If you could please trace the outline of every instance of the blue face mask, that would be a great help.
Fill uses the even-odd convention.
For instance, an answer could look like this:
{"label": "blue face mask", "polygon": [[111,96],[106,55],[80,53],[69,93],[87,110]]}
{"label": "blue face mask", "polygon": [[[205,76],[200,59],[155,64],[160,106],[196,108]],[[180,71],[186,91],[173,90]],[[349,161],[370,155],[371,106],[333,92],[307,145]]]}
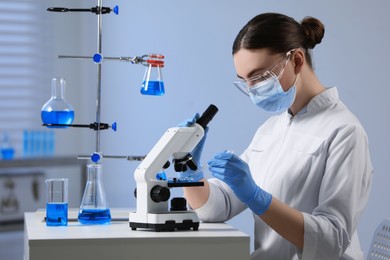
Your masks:
{"label": "blue face mask", "polygon": [[293,103],[295,99],[296,89],[295,82],[287,92],[284,91],[279,81],[276,77],[272,77],[255,85],[249,89],[249,95],[253,102],[255,104],[259,107],[268,112],[279,112],[288,109]]}

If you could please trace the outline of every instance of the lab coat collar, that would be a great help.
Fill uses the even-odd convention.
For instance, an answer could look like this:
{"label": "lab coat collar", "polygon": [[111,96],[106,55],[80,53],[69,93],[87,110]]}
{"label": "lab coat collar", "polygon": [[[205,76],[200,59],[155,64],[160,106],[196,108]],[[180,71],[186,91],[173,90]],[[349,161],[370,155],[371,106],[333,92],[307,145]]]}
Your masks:
{"label": "lab coat collar", "polygon": [[[303,116],[307,114],[311,114],[314,113],[319,110],[322,110],[332,104],[338,101],[339,99],[338,92],[336,87],[330,87],[332,88],[327,88],[327,89],[316,96],[303,108],[294,116]],[[287,112],[289,116],[293,116],[290,110],[287,111]]]}

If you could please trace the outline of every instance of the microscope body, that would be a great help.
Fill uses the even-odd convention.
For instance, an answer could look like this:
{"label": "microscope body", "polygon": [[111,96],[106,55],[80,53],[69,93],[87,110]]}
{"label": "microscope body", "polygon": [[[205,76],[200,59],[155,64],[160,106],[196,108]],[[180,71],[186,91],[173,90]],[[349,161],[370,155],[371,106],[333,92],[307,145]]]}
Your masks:
{"label": "microscope body", "polygon": [[136,192],[137,202],[137,211],[129,213],[129,222],[130,226],[134,231],[138,228],[151,229],[158,231],[188,230],[189,229],[198,230],[199,224],[199,220],[195,212],[186,210],[174,209],[169,210],[168,207],[170,182],[167,180],[159,180],[156,176],[170,158],[177,159],[181,159],[190,153],[202,139],[204,135],[204,128],[195,122],[192,126],[186,127],[177,127],[169,128],[160,139],[140,164],[135,173],[135,178],[137,186]]}

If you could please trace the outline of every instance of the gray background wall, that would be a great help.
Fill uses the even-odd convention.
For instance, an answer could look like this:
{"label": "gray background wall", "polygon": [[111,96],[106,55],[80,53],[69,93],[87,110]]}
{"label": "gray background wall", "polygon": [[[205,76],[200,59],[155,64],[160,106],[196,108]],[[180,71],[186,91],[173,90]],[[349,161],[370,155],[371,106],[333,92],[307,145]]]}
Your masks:
{"label": "gray background wall", "polygon": [[[244,1],[235,0],[193,1],[171,0],[162,1],[119,0],[103,2],[105,6],[120,5],[120,16],[105,15],[103,21],[103,56],[133,56],[158,51],[166,56],[166,66],[163,72],[167,93],[162,97],[142,96],[139,91],[145,67],[128,63],[108,61],[103,63],[103,105],[102,122],[118,121],[118,129],[116,133],[109,131],[102,132],[102,153],[109,154],[138,155],[147,153],[166,130],[197,112],[202,112],[211,102],[221,109],[210,125],[210,129],[203,155],[204,163],[217,152],[227,149],[240,153],[249,143],[255,130],[270,116],[253,105],[250,99],[239,93],[232,84],[235,74],[231,54],[231,45],[239,29],[252,17],[263,12],[281,12],[300,20],[306,16],[313,16],[322,20],[326,27],[326,33],[322,43],[315,48],[313,54],[315,69],[318,76],[325,85],[338,87],[340,97],[361,121],[369,137],[372,160],[375,171],[370,201],[359,225],[362,248],[367,252],[375,227],[382,219],[390,216],[390,207],[387,199],[390,195],[387,153],[390,142],[387,132],[390,123],[387,114],[390,109],[388,80],[390,53],[387,46],[390,39],[388,12],[390,4],[387,0],[332,0],[324,1],[296,0],[284,1],[280,0]],[[64,75],[68,80],[68,101],[75,104],[77,122],[91,122],[95,121],[96,73],[95,65],[88,61],[56,61],[53,70],[57,75]],[[91,55],[96,52],[96,15],[62,14],[55,19],[64,31],[56,34],[55,50],[60,54]],[[104,160],[104,182],[111,207],[135,207],[135,200],[132,195],[135,185],[132,174],[138,163],[116,160]],[[71,130],[58,133],[60,138],[57,147],[58,154],[93,153],[94,149],[93,133],[87,130]],[[247,210],[229,223],[249,234],[252,234],[252,217]],[[89,7],[95,4],[90,1],[47,1],[49,6],[63,4],[70,7]]]}

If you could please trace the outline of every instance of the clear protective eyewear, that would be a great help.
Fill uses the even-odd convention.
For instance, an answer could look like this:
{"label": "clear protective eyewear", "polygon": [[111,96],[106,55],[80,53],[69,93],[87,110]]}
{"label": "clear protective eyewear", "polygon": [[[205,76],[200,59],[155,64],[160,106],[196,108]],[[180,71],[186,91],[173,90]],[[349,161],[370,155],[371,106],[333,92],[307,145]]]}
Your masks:
{"label": "clear protective eyewear", "polygon": [[275,64],[271,66],[271,68],[266,71],[265,72],[246,79],[237,78],[237,80],[233,82],[236,87],[242,92],[247,95],[249,95],[249,90],[260,83],[271,78],[274,78],[279,80],[290,58],[292,53],[296,49],[292,49],[285,54],[285,58],[283,61],[279,61]]}

